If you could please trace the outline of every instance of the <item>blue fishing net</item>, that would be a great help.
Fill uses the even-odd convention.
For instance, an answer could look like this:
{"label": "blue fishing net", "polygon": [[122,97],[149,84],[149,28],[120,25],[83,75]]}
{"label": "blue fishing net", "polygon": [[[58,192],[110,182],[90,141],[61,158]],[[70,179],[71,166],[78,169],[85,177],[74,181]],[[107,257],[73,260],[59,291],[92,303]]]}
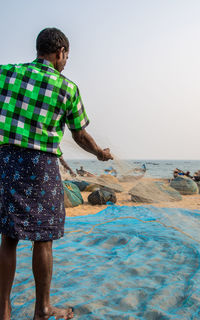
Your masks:
{"label": "blue fishing net", "polygon": [[[75,319],[92,319],[96,320],[111,319],[141,319],[150,320],[157,319],[161,320],[168,319],[200,319],[200,237],[199,233],[200,227],[200,211],[192,211],[180,209],[163,209],[152,207],[129,207],[109,206],[98,214],[71,218],[67,218],[65,227],[66,233],[64,238],[54,242],[54,269],[51,294],[52,303],[58,307],[73,306],[75,310]],[[28,320],[33,318],[34,302],[35,298],[34,283],[31,268],[31,246],[29,242],[24,241],[19,243],[18,254],[17,272],[12,293],[12,319]]]}

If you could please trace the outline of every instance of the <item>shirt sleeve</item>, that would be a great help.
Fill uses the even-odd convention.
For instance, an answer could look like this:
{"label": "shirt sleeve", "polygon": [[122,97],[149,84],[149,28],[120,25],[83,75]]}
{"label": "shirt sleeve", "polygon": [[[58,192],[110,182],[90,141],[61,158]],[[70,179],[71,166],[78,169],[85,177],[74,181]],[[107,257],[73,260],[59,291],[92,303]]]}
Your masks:
{"label": "shirt sleeve", "polygon": [[78,87],[76,86],[74,94],[71,97],[71,106],[68,110],[66,117],[66,123],[70,131],[77,131],[83,129],[89,124],[89,120],[86,113],[79,91]]}

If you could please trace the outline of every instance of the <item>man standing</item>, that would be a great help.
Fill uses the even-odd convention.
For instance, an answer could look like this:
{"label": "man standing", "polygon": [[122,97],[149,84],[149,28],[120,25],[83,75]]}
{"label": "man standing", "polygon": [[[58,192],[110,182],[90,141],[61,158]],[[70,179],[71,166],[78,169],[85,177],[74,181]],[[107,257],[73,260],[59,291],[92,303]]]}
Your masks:
{"label": "man standing", "polygon": [[89,122],[76,84],[64,77],[61,73],[67,61],[69,50],[69,42],[65,35],[59,30],[55,28],[47,28],[40,32],[36,40],[37,59],[30,63],[14,65],[0,65],[0,212],[0,232],[2,236],[0,251],[0,320],[10,320],[11,312],[10,295],[16,267],[16,248],[19,240],[23,239],[34,241],[32,266],[35,281],[36,297],[34,320],[48,319],[53,315],[57,318],[71,319],[73,315],[73,309],[63,310],[52,307],[50,303],[50,287],[52,275],[52,241],[63,237],[65,216],[64,197],[61,178],[59,173],[58,158],[61,154],[59,147],[66,123],[71,132],[75,142],[85,150],[93,154],[101,161],[112,159],[109,148],[102,150],[95,142],[85,129]]}

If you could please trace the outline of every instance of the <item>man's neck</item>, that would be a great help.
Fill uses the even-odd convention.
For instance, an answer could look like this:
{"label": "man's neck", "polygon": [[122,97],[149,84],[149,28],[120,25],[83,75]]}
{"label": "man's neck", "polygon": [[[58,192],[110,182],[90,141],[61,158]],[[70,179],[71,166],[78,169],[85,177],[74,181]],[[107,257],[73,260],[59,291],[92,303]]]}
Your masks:
{"label": "man's neck", "polygon": [[51,54],[47,55],[38,55],[37,58],[39,59],[43,59],[48,61],[52,63],[55,69],[56,69],[56,64],[55,55],[54,54]]}

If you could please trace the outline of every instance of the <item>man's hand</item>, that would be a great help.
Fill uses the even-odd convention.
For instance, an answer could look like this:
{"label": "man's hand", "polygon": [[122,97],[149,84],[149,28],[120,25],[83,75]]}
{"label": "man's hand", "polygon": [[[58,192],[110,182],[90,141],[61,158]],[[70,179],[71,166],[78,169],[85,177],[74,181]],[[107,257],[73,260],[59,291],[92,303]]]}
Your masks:
{"label": "man's hand", "polygon": [[68,171],[70,172],[70,176],[72,177],[76,177],[76,175],[72,170]]}
{"label": "man's hand", "polygon": [[101,148],[98,152],[97,157],[98,160],[103,161],[113,160],[113,158],[110,152],[110,149],[108,148],[102,150]]}
{"label": "man's hand", "polygon": [[81,129],[83,130],[73,131],[72,132],[72,136],[76,143],[82,148],[86,151],[93,154],[97,157],[98,160],[103,161],[113,160],[113,158],[110,152],[110,150],[109,148],[103,149],[100,148],[96,143],[93,138],[89,135],[85,129]]}

